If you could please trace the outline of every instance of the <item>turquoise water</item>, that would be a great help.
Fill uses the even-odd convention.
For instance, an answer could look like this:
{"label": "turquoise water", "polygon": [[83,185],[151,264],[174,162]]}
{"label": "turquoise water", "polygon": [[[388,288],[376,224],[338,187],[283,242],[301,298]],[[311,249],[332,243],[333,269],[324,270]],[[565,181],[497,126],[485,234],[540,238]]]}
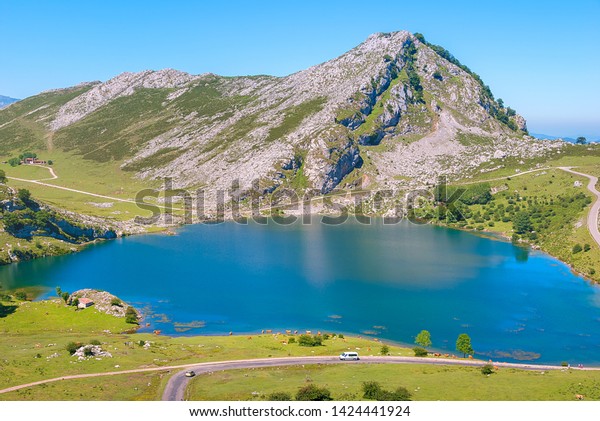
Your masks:
{"label": "turquoise water", "polygon": [[258,332],[264,329],[282,330],[291,329],[350,333],[409,343],[422,328],[431,331],[434,348],[452,353],[457,335],[464,332],[470,334],[478,357],[507,361],[600,363],[600,289],[572,274],[564,264],[542,253],[524,250],[507,243],[449,229],[405,223],[391,226],[351,223],[335,226],[321,224],[281,226],[271,223],[267,225],[226,223],[183,227],[175,237],[161,234],[128,237],[93,246],[78,254],[26,262],[0,268],[0,282],[7,288],[31,285],[60,286],[69,292],[83,287],[107,290],[145,309],[150,326],[167,334],[206,334]]}

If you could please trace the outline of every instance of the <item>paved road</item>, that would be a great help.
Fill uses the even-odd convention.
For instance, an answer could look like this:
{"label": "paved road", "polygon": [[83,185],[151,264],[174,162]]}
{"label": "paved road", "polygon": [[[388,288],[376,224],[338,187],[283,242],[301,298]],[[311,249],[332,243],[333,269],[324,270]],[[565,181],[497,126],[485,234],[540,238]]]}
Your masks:
{"label": "paved road", "polygon": [[585,177],[590,180],[587,187],[589,191],[597,197],[591,208],[588,214],[587,223],[589,232],[600,248],[600,232],[598,226],[599,222],[600,208],[600,193],[595,187],[598,182],[598,177],[578,172],[571,169],[573,167],[560,167],[561,170],[577,175]]}
{"label": "paved road", "polygon": [[[295,357],[229,361],[214,363],[204,363],[193,366],[186,367],[186,369],[175,374],[170,378],[163,393],[162,400],[167,401],[179,401],[184,400],[185,391],[191,378],[185,376],[186,370],[193,370],[197,375],[217,371],[266,367],[272,367],[296,365],[311,364],[415,364],[442,365],[479,366],[485,365],[485,361],[438,358],[425,358],[390,356],[381,356],[375,357],[367,356],[358,361],[340,361],[338,357]],[[501,363],[494,363],[495,366],[531,370],[552,370],[565,369],[560,366]],[[600,370],[600,368],[591,368],[591,370]]]}
{"label": "paved road", "polygon": [[[182,370],[175,374],[169,381],[163,395],[163,400],[171,400],[182,399],[188,379],[184,375],[185,371],[192,370],[199,374],[214,371],[249,368],[310,364],[332,364],[337,363],[348,364],[381,363],[447,365],[480,366],[487,362],[474,360],[457,360],[441,358],[389,357],[362,357],[359,362],[341,361],[336,357],[295,357],[260,359],[242,360],[202,363],[198,363],[107,372],[72,375],[42,380],[0,389],[0,394],[44,384],[74,379],[114,376],[118,375],[150,372]],[[497,367],[513,368],[525,370],[556,370],[565,368],[559,366],[524,364],[502,363],[493,363]],[[600,371],[600,367],[587,367],[582,370],[589,370]]]}

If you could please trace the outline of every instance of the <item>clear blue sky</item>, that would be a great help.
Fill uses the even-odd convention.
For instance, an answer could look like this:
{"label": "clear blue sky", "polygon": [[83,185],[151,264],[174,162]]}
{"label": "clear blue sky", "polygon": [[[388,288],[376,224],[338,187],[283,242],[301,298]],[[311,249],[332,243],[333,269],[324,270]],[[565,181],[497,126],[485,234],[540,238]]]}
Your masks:
{"label": "clear blue sky", "polygon": [[500,2],[465,1],[351,1],[254,1],[205,2],[199,1],[112,1],[66,1],[0,0],[0,55],[0,94],[22,98],[47,89],[70,86],[83,81],[106,80],[122,72],[149,69],[173,68],[195,74],[209,72],[225,75],[263,74],[285,75],[338,56],[361,42],[371,33],[405,30],[423,33],[429,41],[443,46],[482,77],[495,94],[527,118],[530,131],[550,134],[600,136],[600,0],[584,0],[529,2],[507,0]]}

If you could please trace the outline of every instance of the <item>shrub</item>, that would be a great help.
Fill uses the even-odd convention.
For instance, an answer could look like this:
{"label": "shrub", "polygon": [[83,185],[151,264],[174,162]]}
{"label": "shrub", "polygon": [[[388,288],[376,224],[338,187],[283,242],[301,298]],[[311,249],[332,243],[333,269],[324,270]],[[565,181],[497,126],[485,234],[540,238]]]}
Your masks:
{"label": "shrub", "polygon": [[428,355],[428,351],[425,349],[421,347],[414,347],[413,349],[415,356],[420,357],[425,357]]}
{"label": "shrub", "polygon": [[101,345],[101,342],[99,340],[95,339],[93,340],[91,340],[90,343],[91,345],[95,345],[97,346]]}
{"label": "shrub", "polygon": [[80,306],[79,305],[79,298],[76,297],[72,300],[71,301],[70,305],[76,307]]}
{"label": "shrub", "polygon": [[410,392],[404,387],[399,387],[393,391],[389,391],[382,389],[380,384],[375,381],[363,382],[363,398],[380,401],[406,401],[410,400],[411,396]]}
{"label": "shrub", "polygon": [[288,344],[296,343],[296,339],[295,337],[292,337],[288,338]]}
{"label": "shrub", "polygon": [[590,244],[588,244],[586,243],[583,248],[583,251],[586,252],[590,251],[591,249],[591,248]]}
{"label": "shrub", "polygon": [[31,194],[29,190],[25,189],[18,189],[17,194],[18,198],[24,203],[29,203],[31,199]]}
{"label": "shrub", "polygon": [[383,345],[380,350],[381,355],[389,355],[389,347],[387,345]]}
{"label": "shrub", "polygon": [[582,251],[583,250],[581,245],[579,244],[577,244],[573,246],[572,251],[573,254],[576,254]]}
{"label": "shrub", "polygon": [[439,71],[435,71],[433,74],[433,78],[439,81],[442,81],[443,79],[442,75]]}
{"label": "shrub", "polygon": [[300,388],[296,394],[296,401],[329,401],[333,400],[331,397],[331,393],[328,389],[324,388],[320,388],[313,384],[310,384],[301,388]]}
{"label": "shrub", "polygon": [[65,349],[72,355],[81,347],[81,343],[70,342],[66,345]]}
{"label": "shrub", "polygon": [[363,397],[366,399],[371,399],[376,400],[378,395],[381,393],[382,389],[379,383],[375,381],[369,381],[367,382],[363,382],[362,385],[363,393]]}
{"label": "shrub", "polygon": [[94,351],[90,348],[85,348],[84,351],[84,356],[89,357],[94,355],[93,352]]}
{"label": "shrub", "polygon": [[301,335],[300,336],[298,342],[300,346],[307,346],[311,347],[320,346],[322,345],[322,339],[320,336],[316,336],[316,335],[312,336],[305,334]]}
{"label": "shrub", "polygon": [[285,392],[273,392],[267,396],[267,400],[270,401],[291,401],[292,397],[289,393]]}
{"label": "shrub", "polygon": [[563,367],[568,367],[569,364],[567,363],[569,362],[563,361],[561,363],[562,368]]}
{"label": "shrub", "polygon": [[342,334],[338,334],[337,336],[339,337],[337,338],[344,339],[344,335]]}
{"label": "shrub", "polygon": [[137,313],[134,308],[130,306],[130,307],[127,308],[125,315],[126,323],[135,324],[139,324],[138,317]]}
{"label": "shrub", "polygon": [[22,301],[28,300],[27,299],[27,295],[25,291],[19,290],[20,291],[16,291],[15,296],[16,299]]}
{"label": "shrub", "polygon": [[115,306],[122,307],[123,305],[123,303],[118,298],[114,297],[111,301],[111,306]]}
{"label": "shrub", "polygon": [[490,364],[486,364],[481,367],[481,373],[484,375],[489,375],[494,373],[494,370],[492,365]]}

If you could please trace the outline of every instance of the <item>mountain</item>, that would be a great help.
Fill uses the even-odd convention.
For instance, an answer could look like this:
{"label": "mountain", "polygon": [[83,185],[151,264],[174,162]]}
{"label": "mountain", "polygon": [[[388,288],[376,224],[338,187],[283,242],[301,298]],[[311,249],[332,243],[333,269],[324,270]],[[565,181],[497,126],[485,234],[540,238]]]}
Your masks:
{"label": "mountain", "polygon": [[2,108],[15,102],[20,101],[17,99],[5,96],[0,95],[0,108]]}
{"label": "mountain", "polygon": [[326,194],[335,188],[374,187],[402,188],[432,182],[441,174],[458,177],[479,170],[482,166],[512,157],[522,159],[543,155],[560,146],[547,142],[539,142],[528,136],[525,120],[509,108],[501,107],[481,78],[441,47],[428,43],[422,35],[402,32],[372,34],[361,44],[337,58],[285,77],[261,76],[224,77],[213,74],[192,75],[172,69],[121,74],[106,82],[92,82],[65,89],[45,92],[0,111],[0,155],[7,156],[28,149],[60,148],[82,159],[82,168],[99,163],[116,162],[121,171],[143,180],[172,177],[176,187],[209,186],[213,189],[229,189],[234,182],[243,190],[252,187],[264,195],[286,186],[301,190],[311,188]]}

